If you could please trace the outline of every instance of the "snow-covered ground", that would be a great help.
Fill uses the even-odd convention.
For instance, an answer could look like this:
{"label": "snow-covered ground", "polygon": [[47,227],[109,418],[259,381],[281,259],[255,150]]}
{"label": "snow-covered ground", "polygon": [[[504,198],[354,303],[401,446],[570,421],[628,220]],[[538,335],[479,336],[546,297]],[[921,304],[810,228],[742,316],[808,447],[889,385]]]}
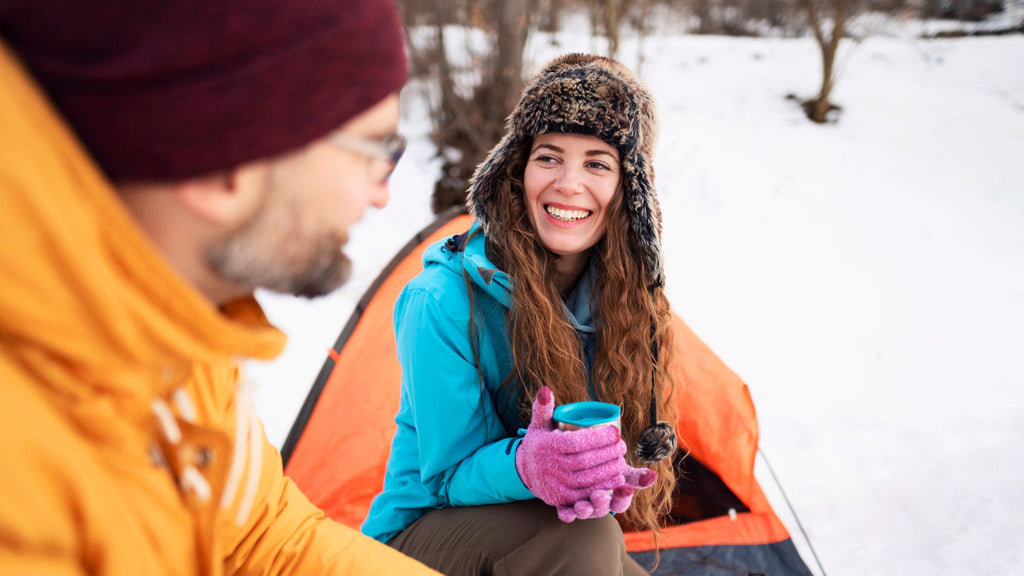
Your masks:
{"label": "snow-covered ground", "polygon": [[[810,125],[786,94],[810,97],[821,79],[814,40],[660,36],[645,40],[642,73],[660,103],[662,126],[655,166],[663,207],[669,295],[678,313],[749,385],[759,413],[762,445],[829,575],[1016,575],[1024,564],[1024,226],[1024,36],[924,41],[897,34],[843,46],[842,73],[833,99],[845,108],[838,125]],[[270,318],[290,335],[289,347],[277,361],[247,366],[269,439],[280,446],[325,356],[361,293],[409,236],[431,220],[429,198],[438,165],[426,136],[428,115],[411,87],[404,101],[402,130],[411,137],[410,150],[393,177],[391,205],[368,216],[355,231],[348,251],[358,263],[355,279],[334,295],[312,302],[260,293]],[[586,34],[531,39],[527,54],[534,67],[565,51],[603,49]],[[767,470],[759,461],[757,474],[812,570],[819,571]],[[619,57],[630,66],[638,65],[638,42],[626,38]]]}

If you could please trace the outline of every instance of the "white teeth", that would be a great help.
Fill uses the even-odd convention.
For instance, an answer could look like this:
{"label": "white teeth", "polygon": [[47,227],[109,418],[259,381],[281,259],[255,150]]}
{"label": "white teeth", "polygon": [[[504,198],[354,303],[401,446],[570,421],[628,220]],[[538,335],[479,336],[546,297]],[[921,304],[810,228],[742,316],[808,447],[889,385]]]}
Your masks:
{"label": "white teeth", "polygon": [[585,218],[591,214],[591,211],[581,210],[565,210],[547,205],[545,209],[549,214],[560,220],[567,221],[576,221]]}

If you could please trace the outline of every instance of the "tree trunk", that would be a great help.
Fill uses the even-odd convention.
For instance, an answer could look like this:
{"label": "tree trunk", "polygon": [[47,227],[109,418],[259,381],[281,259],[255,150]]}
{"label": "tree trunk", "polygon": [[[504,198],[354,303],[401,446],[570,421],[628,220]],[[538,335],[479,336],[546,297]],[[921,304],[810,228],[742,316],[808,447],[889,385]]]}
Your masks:
{"label": "tree trunk", "polygon": [[498,4],[497,51],[495,64],[497,84],[497,94],[501,96],[499,110],[496,119],[502,119],[510,112],[517,102],[522,81],[523,53],[528,33],[526,6],[523,0],[500,0]]}
{"label": "tree trunk", "polygon": [[710,0],[695,0],[694,5],[694,12],[698,19],[698,34],[711,34],[714,30],[714,26],[712,21]]}
{"label": "tree trunk", "polygon": [[830,104],[828,99],[830,95],[833,85],[833,76],[835,57],[835,50],[830,47],[824,47],[822,53],[823,77],[821,87],[818,95],[814,102],[811,116],[811,120],[817,123],[824,123],[826,119]]}
{"label": "tree trunk", "polygon": [[605,32],[608,42],[608,48],[607,55],[611,58],[616,58],[618,52],[620,36],[619,35],[619,13],[620,9],[618,0],[604,0],[603,13],[603,17]]}
{"label": "tree trunk", "polygon": [[973,0],[955,0],[954,5],[954,17],[959,20],[964,20],[969,18],[974,7],[974,3]]}
{"label": "tree trunk", "polygon": [[646,41],[650,31],[651,25],[650,21],[651,17],[651,0],[639,0],[640,14],[640,18],[638,26],[638,60],[636,70],[638,76],[642,77],[642,72],[645,62],[645,53]]}
{"label": "tree trunk", "polygon": [[557,32],[560,30],[562,9],[563,9],[564,0],[548,0],[547,10],[542,12],[541,21],[541,30],[548,32]]}
{"label": "tree trunk", "polygon": [[448,61],[444,29],[447,18],[445,2],[438,0],[436,4],[435,39],[433,60],[438,66],[438,80],[440,91],[441,109],[447,111],[453,108],[455,102],[454,83],[450,65]]}
{"label": "tree trunk", "polygon": [[[471,88],[471,96],[467,97],[460,91],[456,91],[453,75],[464,72],[453,67],[446,57],[442,5],[449,3],[438,0],[437,7],[436,57],[441,104],[438,110],[432,110],[434,121],[433,138],[443,158],[441,179],[436,183],[431,205],[436,214],[454,205],[463,205],[468,182],[478,164],[499,140],[504,132],[504,120],[517,102],[522,81],[523,53],[529,29],[528,6],[534,4],[534,0],[501,0],[475,5],[480,11],[477,16],[494,37],[494,45],[475,69],[479,74],[480,82]],[[454,154],[444,153],[451,150],[458,152]]]}
{"label": "tree trunk", "polygon": [[844,33],[850,0],[828,0],[828,4],[833,13],[833,28],[830,35],[826,37],[817,7],[812,0],[801,0],[820,50],[822,58],[822,79],[821,86],[818,96],[809,102],[808,113],[811,120],[817,123],[824,123],[827,119],[827,114],[832,106],[828,99],[835,84],[835,60],[839,45]]}

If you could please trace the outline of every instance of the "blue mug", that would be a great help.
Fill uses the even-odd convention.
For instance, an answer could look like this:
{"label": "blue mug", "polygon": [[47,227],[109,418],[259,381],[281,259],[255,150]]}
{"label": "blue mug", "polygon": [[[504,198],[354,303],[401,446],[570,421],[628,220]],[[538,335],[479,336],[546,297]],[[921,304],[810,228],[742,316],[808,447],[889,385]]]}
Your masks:
{"label": "blue mug", "polygon": [[610,425],[620,429],[621,410],[618,405],[594,401],[585,401],[561,405],[556,407],[553,412],[553,419],[557,424],[559,430],[574,430],[591,427]]}

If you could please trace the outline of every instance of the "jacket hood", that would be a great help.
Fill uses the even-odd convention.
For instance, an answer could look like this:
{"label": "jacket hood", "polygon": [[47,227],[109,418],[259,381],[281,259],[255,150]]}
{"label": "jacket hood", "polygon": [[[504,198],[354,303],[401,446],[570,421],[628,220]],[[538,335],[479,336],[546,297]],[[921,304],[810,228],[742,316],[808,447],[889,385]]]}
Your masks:
{"label": "jacket hood", "polygon": [[505,135],[478,167],[471,181],[467,197],[468,210],[479,219],[485,232],[492,241],[504,245],[508,237],[499,199],[511,189],[507,184],[510,164],[519,149],[529,145],[533,137],[546,133],[569,133],[596,136],[619,150],[622,173],[620,185],[637,259],[643,262],[649,285],[663,285],[663,267],[661,251],[661,213],[654,182],[652,160],[657,137],[658,123],[654,100],[646,86],[627,68],[614,60],[592,55],[570,54],[553,60],[524,86],[520,100],[507,120]]}
{"label": "jacket hood", "polygon": [[[440,265],[461,276],[465,275],[475,285],[506,308],[511,308],[513,283],[511,277],[499,268],[487,255],[487,245],[488,239],[482,228],[482,224],[478,219],[465,234],[456,236],[428,247],[423,256],[424,267],[432,265]],[[563,303],[563,307],[569,321],[578,332],[590,334],[596,332],[592,297],[596,288],[596,265],[592,259],[567,299]]]}
{"label": "jacket hood", "polygon": [[4,242],[0,244],[0,277],[4,278],[4,294],[0,301],[0,339],[6,354],[38,376],[37,380],[69,410],[90,410],[81,400],[97,393],[105,398],[97,417],[109,412],[125,417],[147,415],[153,396],[165,393],[185,379],[193,364],[239,356],[267,359],[277,355],[284,346],[285,336],[270,325],[252,297],[217,309],[168,265],[131,218],[102,174],[8,48],[0,43],[0,200],[0,230],[4,230]]}
{"label": "jacket hood", "polygon": [[466,275],[476,285],[506,308],[510,308],[512,304],[512,282],[510,276],[489,259],[486,253],[486,239],[479,220],[474,222],[466,233],[429,246],[423,256],[423,263],[425,268],[432,265],[438,265],[446,268],[460,276]]}

